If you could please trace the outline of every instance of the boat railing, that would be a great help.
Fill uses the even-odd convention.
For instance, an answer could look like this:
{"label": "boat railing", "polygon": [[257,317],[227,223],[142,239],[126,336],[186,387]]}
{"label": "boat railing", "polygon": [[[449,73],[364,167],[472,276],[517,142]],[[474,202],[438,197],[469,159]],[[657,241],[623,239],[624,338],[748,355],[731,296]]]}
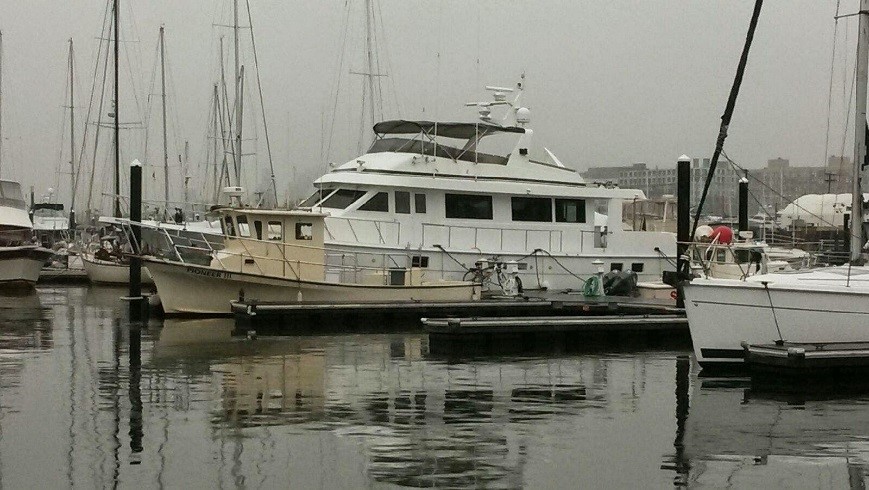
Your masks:
{"label": "boat railing", "polygon": [[[391,284],[390,274],[394,271],[406,274],[412,267],[414,253],[385,253],[357,252],[306,245],[289,245],[285,243],[249,238],[235,240],[242,250],[225,249],[219,250],[175,243],[167,233],[166,238],[172,246],[168,254],[162,255],[163,259],[184,264],[215,267],[227,272],[251,272],[262,276],[288,278],[299,280],[308,278],[308,273],[324,276],[320,279],[329,282],[354,283],[371,283]],[[287,249],[316,250],[323,253],[323,261],[309,260],[286,255]],[[190,257],[208,257],[208,264],[201,260],[191,262]],[[266,245],[261,251],[255,250],[255,244]]]}
{"label": "boat railing", "polygon": [[516,251],[540,248],[553,252],[580,251],[584,249],[587,240],[591,243],[596,243],[595,236],[600,231],[590,230],[570,230],[570,234],[578,234],[579,239],[578,248],[575,243],[565,243],[565,230],[541,229],[533,229],[517,227],[477,226],[466,226],[437,223],[422,223],[422,243],[427,246],[442,245],[448,248],[467,248],[509,250],[505,245],[515,247],[517,243],[521,243],[521,248],[516,246]]}
{"label": "boat railing", "polygon": [[[392,221],[353,217],[354,218],[330,216],[325,222],[325,231],[331,240],[335,240],[338,232],[335,225],[338,223],[345,223],[353,237],[353,243],[364,243],[384,245],[396,245],[400,243],[401,237],[401,226],[400,222],[394,220]],[[377,240],[367,240],[368,235],[364,233],[371,230],[356,229],[364,225],[370,224],[377,236]],[[329,226],[330,221],[333,225],[332,230]],[[390,234],[394,235],[394,241],[392,240]]]}

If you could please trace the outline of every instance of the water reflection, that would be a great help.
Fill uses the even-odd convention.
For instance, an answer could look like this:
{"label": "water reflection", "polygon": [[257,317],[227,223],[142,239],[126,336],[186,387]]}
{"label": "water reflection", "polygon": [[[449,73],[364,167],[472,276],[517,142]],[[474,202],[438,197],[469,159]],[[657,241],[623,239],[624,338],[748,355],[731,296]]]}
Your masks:
{"label": "water reflection", "polygon": [[349,488],[376,486],[450,487],[586,487],[687,486],[858,485],[867,465],[867,395],[861,393],[823,397],[783,395],[742,379],[700,379],[683,342],[602,343],[557,347],[555,351],[433,352],[428,337],[417,329],[406,333],[326,334],[292,337],[248,337],[228,319],[180,320],[142,324],[128,322],[126,305],[117,299],[126,291],[91,288],[53,288],[0,304],[0,485],[11,487],[85,487],[150,486]]}

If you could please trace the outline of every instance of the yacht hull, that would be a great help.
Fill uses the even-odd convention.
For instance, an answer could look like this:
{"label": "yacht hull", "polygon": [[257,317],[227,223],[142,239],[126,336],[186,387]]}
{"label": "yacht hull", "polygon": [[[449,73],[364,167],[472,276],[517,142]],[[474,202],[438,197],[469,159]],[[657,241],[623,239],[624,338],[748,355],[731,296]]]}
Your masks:
{"label": "yacht hull", "polygon": [[479,298],[479,285],[466,282],[450,282],[426,284],[418,286],[391,286],[346,284],[296,280],[252,274],[232,272],[217,268],[146,259],[147,266],[153,277],[165,314],[227,315],[231,313],[230,302],[243,297],[260,301],[307,302],[347,302],[438,301],[448,302],[471,301]]}
{"label": "yacht hull", "polygon": [[[96,284],[128,284],[129,280],[129,266],[127,265],[96,259],[92,255],[82,254],[81,261],[84,269],[90,281]],[[147,269],[143,267],[141,279],[143,284],[153,284],[153,281]]]}
{"label": "yacht hull", "polygon": [[858,284],[832,284],[819,281],[814,284],[786,284],[768,281],[768,292],[761,282],[707,279],[696,279],[684,285],[685,305],[695,356],[700,366],[709,367],[742,364],[742,341],[750,344],[769,343],[779,339],[796,342],[842,342],[865,341],[869,338],[869,286]]}
{"label": "yacht hull", "polygon": [[13,247],[0,247],[0,287],[33,286],[38,280],[40,272],[46,261],[54,255],[51,250],[36,246],[17,246]]}

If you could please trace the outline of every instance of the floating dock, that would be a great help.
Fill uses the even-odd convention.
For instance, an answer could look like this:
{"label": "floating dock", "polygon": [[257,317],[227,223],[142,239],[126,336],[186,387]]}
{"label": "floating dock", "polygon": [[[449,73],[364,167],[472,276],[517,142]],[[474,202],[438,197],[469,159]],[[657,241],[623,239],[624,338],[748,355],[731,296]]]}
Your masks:
{"label": "floating dock", "polygon": [[549,333],[562,332],[611,332],[616,331],[631,332],[671,330],[684,330],[688,325],[687,318],[681,315],[659,315],[629,315],[607,316],[590,315],[586,316],[516,317],[464,318],[425,318],[421,320],[425,329],[430,335],[449,336],[481,335],[488,334],[519,334],[542,331]]}
{"label": "floating dock", "polygon": [[674,307],[670,301],[650,300],[626,297],[590,297],[569,293],[534,293],[519,297],[491,297],[477,301],[447,302],[334,303],[233,301],[230,308],[238,326],[255,329],[266,328],[272,331],[279,329],[291,333],[328,326],[378,326],[393,325],[397,328],[419,328],[421,318],[426,318],[427,328],[436,328],[441,318],[442,329],[450,329],[449,319],[457,319],[465,332],[472,332],[467,327],[473,323],[475,329],[481,329],[484,321],[526,325],[524,332],[529,332],[532,324],[539,331],[556,332],[606,330],[638,331],[670,329],[676,328],[687,333],[687,324],[683,310]]}
{"label": "floating dock", "polygon": [[829,376],[833,377],[864,376],[869,373],[869,342],[824,342],[816,343],[779,342],[771,344],[743,344],[745,362],[753,374],[770,374],[791,377],[810,377]]}
{"label": "floating dock", "polygon": [[78,284],[86,284],[90,281],[84,269],[50,268],[43,268],[39,276],[38,285]]}

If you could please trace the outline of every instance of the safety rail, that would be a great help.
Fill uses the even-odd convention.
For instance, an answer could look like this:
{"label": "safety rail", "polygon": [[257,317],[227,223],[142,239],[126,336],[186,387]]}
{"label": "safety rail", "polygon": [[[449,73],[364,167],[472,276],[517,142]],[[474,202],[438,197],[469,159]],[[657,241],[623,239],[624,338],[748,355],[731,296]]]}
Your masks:
{"label": "safety rail", "polygon": [[[335,223],[345,223],[352,234],[354,243],[361,243],[385,245],[398,245],[401,241],[401,222],[394,220],[390,221],[365,218],[355,218],[330,216],[324,222],[325,231],[330,240],[348,241],[346,240],[340,240],[336,235]],[[365,224],[369,224],[373,225],[373,231],[376,232],[377,240],[360,240],[360,233],[366,231],[356,229]],[[388,237],[383,234],[386,227],[394,227],[395,241],[387,240]],[[333,225],[332,229],[328,226],[331,221]],[[356,227],[353,226],[356,222]]]}
{"label": "safety rail", "polygon": [[[481,232],[496,232],[498,237],[497,244],[497,250],[506,251],[504,243],[516,243],[513,239],[505,239],[505,234],[519,233],[522,239],[523,247],[512,251],[530,250],[536,248],[544,248],[554,252],[564,252],[566,247],[564,233],[568,230],[537,229],[502,227],[470,226],[453,225],[437,223],[422,223],[422,242],[425,246],[429,244],[426,237],[427,229],[430,238],[434,229],[446,230],[446,242],[444,246],[451,248],[488,248],[487,244],[481,242]],[[581,230],[571,229],[570,234],[579,233],[579,252],[585,248],[585,235],[591,235],[593,244],[594,235],[602,231],[590,230]],[[473,231],[473,243],[454,243],[454,236],[459,231]],[[546,246],[541,247],[539,243],[532,243],[534,233],[546,235]]]}

